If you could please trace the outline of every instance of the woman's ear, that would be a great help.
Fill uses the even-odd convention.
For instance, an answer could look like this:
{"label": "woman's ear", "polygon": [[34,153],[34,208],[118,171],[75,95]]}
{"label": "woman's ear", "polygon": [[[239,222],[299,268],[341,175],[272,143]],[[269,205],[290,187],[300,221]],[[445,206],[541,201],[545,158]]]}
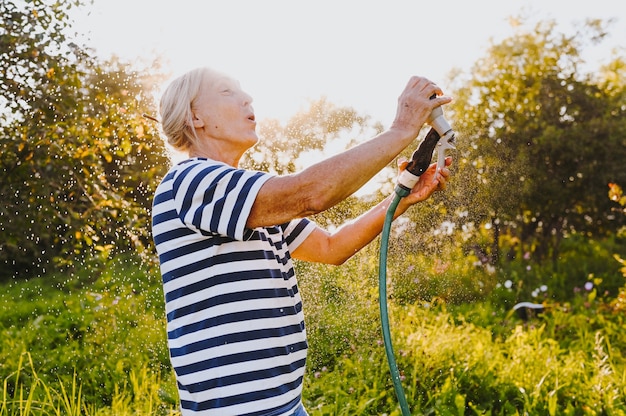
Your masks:
{"label": "woman's ear", "polygon": [[197,129],[197,128],[201,128],[204,127],[204,123],[203,120],[196,115],[195,112],[192,112],[192,117],[193,127]]}

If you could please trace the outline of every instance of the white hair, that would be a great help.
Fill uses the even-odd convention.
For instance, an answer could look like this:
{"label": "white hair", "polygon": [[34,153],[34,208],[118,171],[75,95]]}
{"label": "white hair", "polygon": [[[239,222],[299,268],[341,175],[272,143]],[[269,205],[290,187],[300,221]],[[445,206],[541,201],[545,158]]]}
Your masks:
{"label": "white hair", "polygon": [[209,67],[202,67],[190,71],[173,80],[165,90],[161,98],[160,105],[160,115],[162,130],[167,139],[167,143],[177,151],[185,152],[198,141],[198,137],[193,126],[193,120],[192,109],[202,87],[206,80],[214,77],[218,73]]}

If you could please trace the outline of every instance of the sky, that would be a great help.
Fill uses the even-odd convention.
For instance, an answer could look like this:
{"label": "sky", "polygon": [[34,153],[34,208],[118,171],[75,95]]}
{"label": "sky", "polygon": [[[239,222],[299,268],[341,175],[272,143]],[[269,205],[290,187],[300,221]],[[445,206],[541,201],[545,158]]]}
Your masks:
{"label": "sky", "polygon": [[411,75],[427,76],[445,90],[449,75],[454,68],[467,73],[478,60],[486,55],[488,46],[514,34],[509,17],[524,15],[532,22],[551,19],[557,22],[559,31],[572,35],[574,26],[588,18],[615,19],[609,30],[611,36],[598,47],[589,47],[585,56],[592,69],[609,60],[611,47],[626,47],[626,7],[616,0],[440,0],[428,2],[417,0],[320,0],[310,1],[286,0],[94,0],[92,5],[75,12],[76,29],[101,58],[116,54],[125,60],[151,62],[158,55],[164,60],[166,69],[175,76],[199,66],[209,66],[232,75],[253,98],[257,120],[273,118],[284,120],[308,107],[310,101],[325,97],[333,104],[351,107],[388,127],[393,119],[397,99]]}

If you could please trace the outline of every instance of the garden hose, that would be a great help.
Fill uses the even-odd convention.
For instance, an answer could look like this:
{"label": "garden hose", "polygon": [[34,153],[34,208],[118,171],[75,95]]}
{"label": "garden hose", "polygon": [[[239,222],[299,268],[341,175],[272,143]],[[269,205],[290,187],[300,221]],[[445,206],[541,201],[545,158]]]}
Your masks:
{"label": "garden hose", "polygon": [[438,145],[437,169],[442,169],[445,165],[445,151],[454,148],[454,133],[443,117],[441,109],[437,108],[433,115],[434,122],[429,123],[433,126],[412,156],[412,159],[399,177],[394,196],[387,210],[381,236],[379,259],[379,301],[383,341],[395,392],[398,399],[403,416],[410,416],[410,411],[401,381],[400,375],[395,358],[391,339],[388,314],[386,286],[387,270],[387,256],[390,232],[396,209],[401,199],[408,195],[413,187],[430,164],[434,150]]}
{"label": "garden hose", "polygon": [[402,412],[402,416],[409,416],[410,412],[404,391],[401,382],[400,376],[394,355],[391,339],[387,306],[386,281],[386,271],[388,244],[391,225],[398,204],[403,196],[396,192],[395,196],[387,210],[381,237],[379,264],[379,299],[382,331],[385,350],[391,374],[393,384]]}

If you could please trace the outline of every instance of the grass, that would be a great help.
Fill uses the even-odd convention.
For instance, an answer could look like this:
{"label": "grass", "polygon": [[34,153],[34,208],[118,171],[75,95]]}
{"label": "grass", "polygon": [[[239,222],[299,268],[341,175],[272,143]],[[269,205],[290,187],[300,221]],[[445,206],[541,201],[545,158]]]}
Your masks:
{"label": "grass", "polygon": [[[498,323],[509,328],[504,336],[495,336],[491,329],[462,321],[444,308],[426,309],[416,304],[402,308],[395,307],[392,319],[398,364],[404,377],[403,386],[414,414],[436,415],[573,415],[626,414],[626,367],[621,352],[626,349],[625,339],[618,327],[595,328],[596,324],[590,320],[581,321],[578,314],[558,311],[557,316],[545,316],[529,324],[516,321]],[[360,348],[343,357],[332,371],[317,373],[307,378],[307,403],[312,415],[360,415],[399,414],[383,353],[379,348]],[[567,337],[554,338],[553,319],[569,326]]]}
{"label": "grass", "polygon": [[[549,306],[546,313],[526,322],[509,313],[513,294],[494,288],[493,296],[467,303],[453,304],[436,298],[414,299],[415,294],[390,302],[392,336],[407,398],[414,415],[626,415],[626,333],[624,329],[624,288],[616,295],[602,295],[602,281],[596,280],[594,290],[577,292],[566,301],[543,299]],[[176,387],[166,346],[162,293],[158,274],[152,266],[119,257],[96,273],[61,273],[0,286],[0,416],[61,415],[105,416],[110,415],[178,415]],[[375,263],[356,260],[340,268],[299,266],[311,348],[303,398],[311,416],[340,415],[400,415],[400,411],[390,379],[378,319]],[[448,279],[465,266],[452,266]],[[410,277],[391,270],[392,274],[411,282]]]}
{"label": "grass", "polygon": [[167,415],[174,414],[177,404],[176,390],[167,352],[161,294],[158,279],[139,263],[129,262],[125,259],[118,259],[97,275],[82,276],[69,273],[51,275],[4,286],[0,292],[0,376],[3,381],[2,401],[0,415],[44,415],[69,414],[92,415]]}
{"label": "grass", "polygon": [[24,352],[19,357],[18,368],[4,379],[3,386],[3,394],[0,403],[0,415],[5,416],[48,415],[53,416],[71,416],[92,415],[97,416],[164,415],[177,416],[179,412],[164,404],[161,389],[162,381],[145,366],[138,371],[132,370],[129,375],[129,382],[116,387],[111,399],[111,405],[100,407],[86,401],[83,395],[82,388],[75,375],[68,386],[60,380],[55,383],[51,383],[38,376],[30,353]]}

